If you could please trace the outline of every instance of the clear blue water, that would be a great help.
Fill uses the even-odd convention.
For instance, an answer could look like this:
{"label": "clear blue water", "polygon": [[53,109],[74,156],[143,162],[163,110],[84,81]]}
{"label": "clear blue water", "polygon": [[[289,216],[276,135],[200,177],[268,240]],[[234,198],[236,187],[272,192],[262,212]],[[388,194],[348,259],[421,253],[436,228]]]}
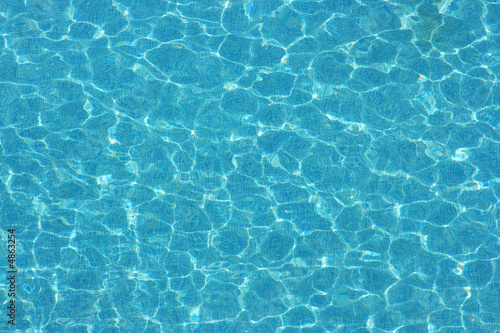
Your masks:
{"label": "clear blue water", "polygon": [[[17,331],[26,332],[356,332],[440,332],[500,332],[500,106],[500,4],[493,0],[450,0],[439,2],[411,0],[240,1],[80,0],[8,0],[0,2],[0,104],[0,138],[2,258],[6,258],[6,229],[15,228],[18,239]],[[4,314],[0,330],[12,331]],[[2,289],[7,286],[2,268]]]}

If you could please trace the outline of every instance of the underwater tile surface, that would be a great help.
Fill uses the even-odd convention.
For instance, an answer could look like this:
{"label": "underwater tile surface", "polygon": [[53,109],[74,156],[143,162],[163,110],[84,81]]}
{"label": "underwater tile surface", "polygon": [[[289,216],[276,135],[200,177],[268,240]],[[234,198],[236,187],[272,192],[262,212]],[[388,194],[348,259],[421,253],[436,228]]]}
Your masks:
{"label": "underwater tile surface", "polygon": [[3,312],[8,313],[8,230],[16,229],[15,327],[4,314],[0,330],[27,332],[291,332],[417,333],[500,332],[500,80],[500,3],[494,0],[323,0],[164,1],[160,0],[5,0],[0,3],[0,179],[0,208]]}

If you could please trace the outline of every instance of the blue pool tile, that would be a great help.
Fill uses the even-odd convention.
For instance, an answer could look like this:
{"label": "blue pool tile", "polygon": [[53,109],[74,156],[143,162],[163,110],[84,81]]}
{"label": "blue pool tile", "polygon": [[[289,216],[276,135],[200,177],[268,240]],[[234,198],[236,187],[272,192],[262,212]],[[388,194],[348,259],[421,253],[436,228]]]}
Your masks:
{"label": "blue pool tile", "polygon": [[[5,234],[14,227],[16,235],[16,328],[21,331],[122,332],[494,332],[500,330],[498,242],[500,158],[499,140],[500,6],[493,1],[339,1],[154,1],[109,0],[44,3],[8,1],[0,5],[0,97],[0,224]],[[0,331],[9,331],[9,324],[3,322]]]}

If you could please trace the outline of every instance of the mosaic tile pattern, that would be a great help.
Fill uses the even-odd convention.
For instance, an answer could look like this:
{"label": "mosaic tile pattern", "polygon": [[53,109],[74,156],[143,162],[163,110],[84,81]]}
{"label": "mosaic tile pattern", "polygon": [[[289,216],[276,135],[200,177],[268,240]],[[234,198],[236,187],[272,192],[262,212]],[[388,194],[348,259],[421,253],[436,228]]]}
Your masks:
{"label": "mosaic tile pattern", "polygon": [[19,279],[17,329],[26,332],[277,332],[416,333],[500,332],[500,206],[500,4],[492,0],[448,0],[440,2],[409,0],[326,0],[322,1],[262,0],[221,1],[103,0],[5,0],[0,3],[0,144],[0,222],[4,244],[7,228],[17,228]]}

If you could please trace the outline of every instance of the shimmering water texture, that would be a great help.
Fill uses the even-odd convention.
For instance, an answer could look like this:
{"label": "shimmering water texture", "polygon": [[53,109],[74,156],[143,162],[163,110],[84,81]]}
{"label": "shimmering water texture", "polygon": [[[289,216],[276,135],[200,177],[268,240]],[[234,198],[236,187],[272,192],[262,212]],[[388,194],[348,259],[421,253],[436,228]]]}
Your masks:
{"label": "shimmering water texture", "polygon": [[[494,0],[432,1],[405,0],[245,1],[77,0],[5,0],[0,3],[2,52],[0,58],[0,135],[2,259],[6,257],[6,229],[17,228],[19,269],[17,329],[26,332],[294,332],[384,332],[415,333],[500,332],[500,206],[500,4]],[[2,269],[1,284],[7,283]]]}

